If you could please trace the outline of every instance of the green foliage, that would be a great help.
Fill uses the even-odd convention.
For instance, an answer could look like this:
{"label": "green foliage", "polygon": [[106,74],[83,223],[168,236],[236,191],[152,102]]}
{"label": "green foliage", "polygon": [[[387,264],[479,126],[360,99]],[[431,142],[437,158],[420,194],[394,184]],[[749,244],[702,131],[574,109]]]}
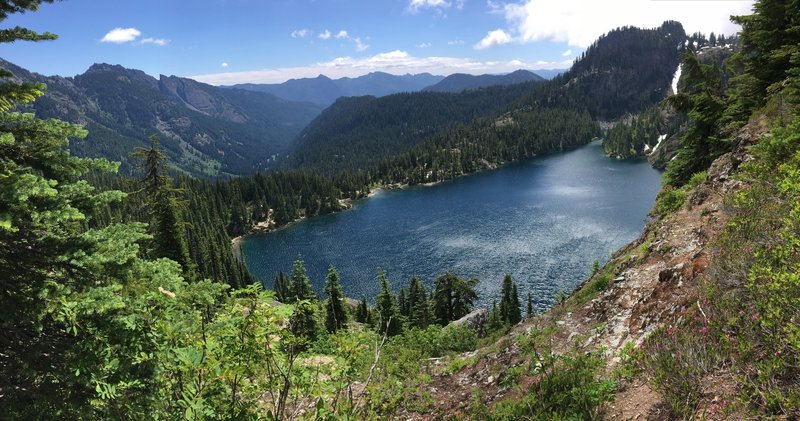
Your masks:
{"label": "green foliage", "polygon": [[381,270],[378,275],[378,279],[381,284],[381,290],[379,294],[376,298],[376,304],[375,308],[376,312],[376,321],[378,328],[378,332],[383,335],[392,336],[400,334],[403,328],[403,317],[400,313],[396,299],[389,286],[388,280],[386,277],[385,272]]}
{"label": "green foliage", "polygon": [[654,212],[659,215],[665,216],[681,208],[685,202],[687,195],[687,191],[681,188],[677,188],[667,185],[658,193],[654,207]]}
{"label": "green foliage", "polygon": [[408,297],[408,322],[411,327],[424,328],[428,326],[431,322],[430,307],[428,300],[427,292],[423,283],[417,277],[412,277],[410,281]]}
{"label": "green foliage", "polygon": [[645,373],[651,384],[667,402],[674,414],[683,418],[690,418],[697,408],[702,393],[703,377],[713,369],[719,360],[714,347],[706,336],[709,330],[706,320],[701,319],[699,312],[692,312],[685,315],[691,322],[674,327],[660,328],[653,332],[641,345],[642,352],[638,354],[638,367]]}
{"label": "green foliage", "polygon": [[325,325],[328,332],[333,333],[339,330],[347,328],[347,314],[345,310],[344,293],[342,286],[340,282],[338,273],[332,265],[328,271],[325,288],[325,292],[328,297],[325,307],[326,316],[325,319]]}
{"label": "green foliage", "polygon": [[[521,345],[531,357],[531,362],[510,374],[515,377],[529,376],[535,379],[521,397],[502,401],[489,410],[484,418],[496,420],[537,419],[596,419],[604,403],[612,401],[616,386],[615,381],[601,378],[602,368],[606,365],[601,353],[587,353],[575,347],[565,354],[557,355],[545,346],[546,341],[541,332],[533,331],[531,337],[525,338]],[[518,383],[512,379],[510,383]]]}
{"label": "green foliage", "polygon": [[800,13],[794,2],[781,0],[760,0],[755,3],[753,9],[754,13],[746,16],[733,16],[731,20],[743,26],[740,32],[742,49],[737,58],[742,63],[742,72],[734,81],[734,95],[728,113],[735,120],[744,121],[760,106],[764,105],[771,95],[787,95],[792,102],[797,103],[800,92],[800,34],[798,30],[798,20]]}
{"label": "green foliage", "polygon": [[358,306],[356,310],[356,314],[355,318],[358,323],[367,324],[372,324],[371,315],[367,302],[365,297],[363,297],[359,302]]}
{"label": "green foliage", "polygon": [[517,291],[517,286],[510,274],[506,274],[503,281],[501,291],[501,300],[499,306],[499,316],[502,322],[513,326],[520,322],[522,319],[520,303]]}
{"label": "green foliage", "polygon": [[682,72],[683,87],[681,92],[668,98],[667,102],[679,112],[688,114],[689,124],[681,139],[681,146],[676,157],[669,162],[664,177],[664,184],[679,188],[687,183],[692,175],[707,168],[714,159],[730,149],[730,144],[720,136],[719,131],[727,97],[722,80],[722,71],[716,61],[709,64],[701,63],[693,52],[686,52],[683,57]]}
{"label": "green foliage", "polygon": [[477,293],[473,290],[479,281],[476,279],[469,280],[460,278],[449,272],[438,277],[435,284],[435,289],[432,295],[433,307],[433,315],[436,322],[441,326],[445,326],[451,321],[456,320],[466,315],[471,312],[474,302],[477,298]]}
{"label": "green foliage", "polygon": [[669,124],[665,123],[666,117],[659,106],[654,106],[645,110],[637,116],[633,116],[618,123],[606,132],[603,141],[603,147],[606,154],[623,159],[644,155],[646,151],[645,145],[653,149],[661,139],[668,138],[678,132],[683,121],[679,118],[671,118]]}

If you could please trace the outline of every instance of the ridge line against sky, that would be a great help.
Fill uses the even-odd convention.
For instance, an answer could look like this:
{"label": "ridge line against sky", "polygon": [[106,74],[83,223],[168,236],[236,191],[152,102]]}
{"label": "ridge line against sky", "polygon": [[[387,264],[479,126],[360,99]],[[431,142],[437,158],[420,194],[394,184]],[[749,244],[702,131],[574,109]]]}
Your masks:
{"label": "ridge line against sky", "polygon": [[267,0],[143,0],[137,1],[67,0],[41,6],[38,12],[10,16],[2,27],[23,26],[60,35],[57,41],[41,43],[18,43],[0,46],[0,57],[40,74],[70,76],[84,72],[93,62],[105,62],[143,70],[150,75],[179,75],[216,85],[242,83],[278,83],[291,79],[325,75],[332,78],[355,77],[377,71],[398,74],[506,73],[519,69],[566,69],[597,37],[619,26],[657,27],[665,20],[679,20],[688,32],[733,34],[739,29],[727,19],[732,15],[750,13],[753,0],[515,0]]}

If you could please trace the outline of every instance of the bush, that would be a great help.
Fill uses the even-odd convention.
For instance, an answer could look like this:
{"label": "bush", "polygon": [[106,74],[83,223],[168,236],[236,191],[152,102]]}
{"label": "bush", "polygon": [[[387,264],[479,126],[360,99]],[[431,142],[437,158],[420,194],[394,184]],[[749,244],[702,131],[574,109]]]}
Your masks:
{"label": "bush", "polygon": [[691,417],[694,413],[701,397],[702,378],[717,364],[718,358],[715,350],[719,345],[709,341],[709,329],[707,320],[694,312],[688,312],[683,319],[687,321],[680,325],[657,329],[641,344],[641,352],[637,353],[638,366],[646,375],[654,389],[660,393],[675,415],[685,418]]}
{"label": "bush", "polygon": [[[588,353],[576,346],[566,353],[559,355],[552,353],[547,344],[548,332],[540,331],[532,331],[531,336],[522,339],[520,345],[524,352],[530,355],[531,361],[520,374],[517,370],[512,370],[510,378],[528,376],[534,379],[530,387],[522,397],[516,397],[501,401],[484,418],[500,420],[535,419],[595,419],[599,416],[602,406],[613,399],[616,384],[613,380],[602,378],[601,373],[607,362],[601,352]],[[511,379],[507,379],[507,386],[513,386]]]}
{"label": "bush", "polygon": [[658,193],[654,208],[655,213],[659,215],[664,216],[677,210],[682,206],[685,201],[687,194],[685,190],[672,187],[673,186],[666,186]]}

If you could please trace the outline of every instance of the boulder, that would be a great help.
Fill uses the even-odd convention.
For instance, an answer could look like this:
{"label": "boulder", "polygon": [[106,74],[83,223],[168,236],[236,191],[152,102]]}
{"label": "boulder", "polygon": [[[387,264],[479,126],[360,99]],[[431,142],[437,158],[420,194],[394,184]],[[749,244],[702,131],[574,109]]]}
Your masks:
{"label": "boulder", "polygon": [[488,310],[481,308],[473,311],[459,319],[451,322],[448,326],[450,325],[457,326],[461,325],[465,325],[474,329],[478,331],[478,332],[482,332],[484,329],[488,320]]}

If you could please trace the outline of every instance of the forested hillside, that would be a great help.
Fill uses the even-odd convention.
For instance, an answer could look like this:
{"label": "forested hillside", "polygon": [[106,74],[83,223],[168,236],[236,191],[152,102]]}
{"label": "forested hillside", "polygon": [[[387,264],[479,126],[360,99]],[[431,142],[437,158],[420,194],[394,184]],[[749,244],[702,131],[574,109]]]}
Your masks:
{"label": "forested hillside", "polygon": [[487,74],[479,75],[474,75],[459,73],[453,74],[448,76],[439,82],[423,89],[424,91],[437,92],[446,92],[457,93],[469,89],[474,89],[496,85],[508,85],[532,81],[542,81],[545,79],[532,72],[525,70],[519,70],[503,75],[491,75]]}
{"label": "forested hillside", "polygon": [[84,73],[73,78],[47,77],[35,74],[3,61],[1,65],[23,81],[45,83],[48,87],[47,94],[32,105],[38,117],[57,118],[81,124],[90,132],[87,138],[74,143],[72,150],[80,156],[103,157],[124,163],[123,172],[130,175],[133,167],[128,154],[135,148],[147,145],[146,138],[157,133],[175,168],[196,176],[217,176],[229,174],[248,174],[273,168],[278,154],[284,152],[293,137],[322,110],[320,106],[286,101],[267,94],[219,88],[182,78],[162,76],[156,79],[138,70],[127,69],[117,65],[95,64]]}
{"label": "forested hillside", "polygon": [[491,115],[510,102],[521,97],[530,85],[499,86],[458,94],[426,92],[397,94],[379,98],[368,96],[364,97],[342,98],[328,108],[299,134],[283,167],[314,169],[329,173],[345,170],[365,169],[379,159],[403,152],[445,129],[460,124],[466,124],[479,117]]}
{"label": "forested hillside", "polygon": [[[329,173],[344,170],[368,169],[371,164],[405,152],[426,141],[438,144],[448,131],[461,124],[483,125],[508,113],[515,115],[511,122],[524,133],[536,133],[540,128],[522,126],[528,121],[536,121],[537,117],[524,114],[544,111],[580,114],[586,112],[593,120],[614,120],[628,113],[637,113],[661,101],[666,97],[685,39],[683,28],[676,22],[666,22],[657,29],[621,28],[602,37],[588,49],[569,71],[549,81],[490,87],[456,94],[440,94],[429,92],[393,95],[381,98],[352,98],[340,100],[315,119],[299,136],[285,164],[291,168],[313,168]],[[588,142],[588,137],[576,141]],[[563,139],[571,143],[575,139]]]}

